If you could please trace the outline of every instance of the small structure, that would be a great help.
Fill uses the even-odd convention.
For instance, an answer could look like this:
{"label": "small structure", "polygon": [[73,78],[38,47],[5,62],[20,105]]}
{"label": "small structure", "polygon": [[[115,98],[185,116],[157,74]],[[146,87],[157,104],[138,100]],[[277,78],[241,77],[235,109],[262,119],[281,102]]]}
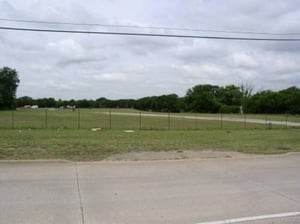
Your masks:
{"label": "small structure", "polygon": [[24,105],[23,108],[26,109],[31,109],[31,105]]}

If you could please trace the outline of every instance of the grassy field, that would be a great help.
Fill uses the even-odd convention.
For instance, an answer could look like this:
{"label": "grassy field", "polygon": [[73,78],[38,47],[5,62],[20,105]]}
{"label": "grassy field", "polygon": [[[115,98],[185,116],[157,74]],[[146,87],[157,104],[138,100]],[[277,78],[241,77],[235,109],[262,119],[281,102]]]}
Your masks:
{"label": "grassy field", "polygon": [[[59,109],[39,109],[35,110],[0,111],[0,128],[5,129],[13,128],[18,129],[28,128],[35,129],[41,129],[45,128],[50,129],[90,129],[94,127],[99,127],[103,129],[114,129],[118,130],[127,129],[163,130],[212,129],[265,129],[269,121],[282,121],[281,125],[272,124],[272,128],[286,128],[285,122],[300,122],[300,116],[274,115],[261,115],[217,114],[173,113],[161,113],[143,112],[131,109],[81,109],[76,111]],[[253,123],[249,122],[250,119],[259,119],[263,122]],[[239,118],[239,122],[233,120]]]}
{"label": "grassy field", "polygon": [[127,133],[121,130],[102,130],[98,132],[94,132],[86,129],[77,130],[63,129],[24,129],[22,130],[0,129],[0,159],[60,159],[88,161],[102,160],[113,154],[130,152],[135,151],[156,151],[179,150],[200,150],[211,149],[236,151],[248,153],[257,153],[264,154],[300,151],[300,129],[277,129],[269,130],[257,129],[235,130],[194,130],[184,131],[142,130],[138,130],[132,133]]}
{"label": "grassy field", "polygon": [[[294,151],[300,151],[300,126],[287,126],[285,121],[294,122],[300,122],[299,116],[275,115],[202,114],[182,113],[159,113],[145,112],[129,109],[81,109],[76,111],[59,109],[40,109],[36,110],[0,111],[0,159],[56,159],[79,160],[101,160],[113,154],[138,151],[185,150],[191,149],[198,150],[208,149],[229,150],[251,153],[280,153]],[[273,124],[271,130],[267,129],[269,120],[283,122],[279,125]],[[98,133],[90,130],[96,127],[102,128]],[[257,119],[258,123],[250,123],[250,119]],[[125,133],[129,129],[135,130],[135,133]]]}

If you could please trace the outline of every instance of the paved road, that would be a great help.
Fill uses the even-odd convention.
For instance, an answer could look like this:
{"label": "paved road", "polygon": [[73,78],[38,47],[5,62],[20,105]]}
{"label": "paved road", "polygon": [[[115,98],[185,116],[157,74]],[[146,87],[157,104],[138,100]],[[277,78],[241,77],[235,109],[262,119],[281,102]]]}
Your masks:
{"label": "paved road", "polygon": [[[245,122],[249,123],[262,124],[271,123],[274,125],[278,125],[296,127],[300,127],[300,122],[280,121],[273,120],[269,120],[249,118],[241,118],[222,116],[223,117],[211,116],[193,116],[181,115],[177,115],[171,114],[172,118],[177,118],[193,120],[197,119],[199,120],[220,121],[222,118],[222,121],[237,122],[243,123]],[[136,113],[116,112],[110,112],[112,113],[106,112],[101,112],[101,113],[105,114],[109,114],[123,116],[133,116],[140,117],[138,116],[147,117],[167,117],[170,116],[166,114],[150,113],[142,113],[144,114]],[[95,112],[98,113],[100,113],[99,112]]]}
{"label": "paved road", "polygon": [[[194,224],[229,219],[295,212],[300,211],[300,155],[245,158],[169,161],[135,162],[100,162],[90,163],[52,162],[0,162],[0,223],[6,223],[13,224],[17,223],[40,224],[56,223],[73,224],[92,224],[96,223],[115,224],[135,223],[144,224],[168,223],[173,224]],[[286,217],[244,222],[253,224],[268,223],[300,223],[300,215],[292,217]],[[221,224],[229,222],[217,222]]]}

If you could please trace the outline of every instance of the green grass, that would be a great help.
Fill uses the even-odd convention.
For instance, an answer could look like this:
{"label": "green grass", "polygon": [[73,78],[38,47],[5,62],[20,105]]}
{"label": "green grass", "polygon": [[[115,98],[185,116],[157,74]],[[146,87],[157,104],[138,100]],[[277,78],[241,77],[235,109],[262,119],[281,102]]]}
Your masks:
{"label": "green grass", "polygon": [[144,151],[188,150],[202,150],[209,149],[228,150],[249,153],[257,153],[264,154],[281,153],[295,151],[300,151],[300,129],[278,129],[268,130],[260,129],[230,130],[232,131],[210,129],[206,130],[192,130],[186,131],[182,130],[172,131],[154,130],[156,131],[143,130],[139,130],[133,133],[126,133],[121,130],[104,130],[97,132],[93,132],[87,129],[76,130],[64,129],[22,129],[18,130],[4,129],[0,129],[0,159],[60,159],[88,161],[102,160],[113,154],[120,153]]}
{"label": "green grass", "polygon": [[[246,122],[220,121],[221,117],[244,119],[244,115],[234,114],[226,114],[222,115],[218,114],[206,114],[184,113],[162,113],[142,112],[137,110],[129,109],[81,109],[76,111],[59,109],[47,110],[43,109],[31,110],[26,110],[11,111],[0,111],[0,129],[8,129],[13,128],[18,129],[22,128],[41,129],[47,128],[50,129],[90,129],[94,127],[100,127],[103,129],[115,129],[120,130],[124,129],[167,130],[173,130],[218,129],[265,129],[267,125],[247,122],[247,119],[261,119],[266,121],[266,123],[270,120],[284,121],[288,118],[288,121],[300,122],[299,116],[275,115],[246,115]],[[214,117],[216,120],[197,119],[197,117]],[[285,125],[273,125],[273,128],[285,128]],[[125,115],[117,114],[119,113],[129,113]],[[189,119],[185,118],[189,115]]]}

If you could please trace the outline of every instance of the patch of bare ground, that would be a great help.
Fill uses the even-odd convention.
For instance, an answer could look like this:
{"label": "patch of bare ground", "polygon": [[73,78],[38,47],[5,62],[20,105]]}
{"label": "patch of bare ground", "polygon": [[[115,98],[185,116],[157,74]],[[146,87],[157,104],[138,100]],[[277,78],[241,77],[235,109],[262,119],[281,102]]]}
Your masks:
{"label": "patch of bare ground", "polygon": [[154,151],[136,152],[132,152],[120,154],[115,154],[105,159],[108,161],[142,161],[163,160],[170,160],[193,159],[205,159],[228,158],[245,158],[252,157],[253,155],[236,152],[231,151],[209,150],[176,150],[172,151]]}

